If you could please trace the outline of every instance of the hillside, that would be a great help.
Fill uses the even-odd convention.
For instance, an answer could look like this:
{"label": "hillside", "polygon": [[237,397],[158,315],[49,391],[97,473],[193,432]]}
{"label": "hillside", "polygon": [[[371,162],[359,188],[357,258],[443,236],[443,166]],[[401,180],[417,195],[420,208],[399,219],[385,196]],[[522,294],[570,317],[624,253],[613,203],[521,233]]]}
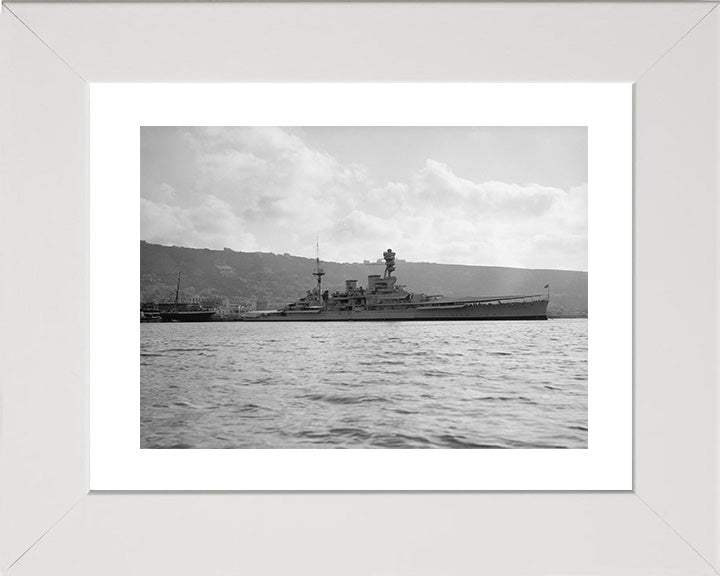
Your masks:
{"label": "hillside", "polygon": [[[178,271],[182,273],[181,297],[185,299],[196,297],[209,306],[245,306],[252,309],[258,301],[272,308],[294,300],[314,286],[314,259],[268,253],[247,253],[228,250],[213,250],[163,246],[141,242],[141,300],[145,302],[168,300],[174,297]],[[410,291],[449,296],[463,296],[542,293],[544,285],[551,284],[551,298],[547,313],[552,316],[588,316],[587,272],[456,265],[398,261],[396,276]],[[354,263],[322,262],[325,271],[324,286],[331,290],[343,288],[345,279],[357,279],[361,285],[366,285],[369,274],[382,274],[383,266]]]}

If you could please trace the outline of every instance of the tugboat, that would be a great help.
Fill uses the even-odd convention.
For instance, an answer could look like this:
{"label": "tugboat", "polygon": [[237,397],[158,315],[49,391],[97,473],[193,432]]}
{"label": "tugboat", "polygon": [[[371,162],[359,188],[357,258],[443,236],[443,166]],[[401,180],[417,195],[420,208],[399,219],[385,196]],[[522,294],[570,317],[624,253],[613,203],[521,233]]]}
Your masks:
{"label": "tugboat", "polygon": [[320,266],[319,254],[316,258],[316,267],[312,274],[316,277],[316,287],[304,296],[278,310],[267,310],[247,313],[242,316],[243,321],[372,321],[395,320],[547,320],[547,308],[550,296],[549,284],[544,287],[545,293],[525,295],[484,296],[453,298],[408,292],[404,286],[397,284],[397,277],[392,274],[396,269],[396,254],[391,248],[383,253],[385,268],[383,276],[377,275],[368,276],[366,289],[359,285],[357,280],[345,280],[345,291],[322,291],[322,279],[325,273]]}
{"label": "tugboat", "polygon": [[174,302],[147,304],[141,305],[141,322],[203,322],[210,321],[215,314],[214,310],[202,307],[196,303],[182,303],[179,299],[181,272],[179,272],[175,297]]}

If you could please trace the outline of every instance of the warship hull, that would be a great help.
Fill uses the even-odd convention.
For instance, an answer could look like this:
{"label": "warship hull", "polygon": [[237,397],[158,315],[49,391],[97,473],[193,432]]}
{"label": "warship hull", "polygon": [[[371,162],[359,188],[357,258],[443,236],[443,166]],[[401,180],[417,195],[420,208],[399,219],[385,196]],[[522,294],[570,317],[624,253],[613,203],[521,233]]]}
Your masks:
{"label": "warship hull", "polygon": [[266,311],[243,316],[243,321],[272,322],[364,321],[478,321],[547,320],[547,299],[526,298],[521,300],[499,300],[476,302],[461,302],[436,305],[420,306],[404,309],[374,309],[336,310]]}
{"label": "warship hull", "polygon": [[376,274],[368,276],[367,288],[358,285],[358,280],[345,280],[345,290],[322,291],[322,279],[326,272],[320,267],[319,255],[316,259],[316,268],[313,274],[316,278],[317,286],[314,290],[308,290],[306,295],[278,310],[261,310],[242,315],[243,321],[268,322],[374,321],[486,321],[519,320],[547,320],[547,308],[549,300],[549,285],[545,285],[546,293],[529,295],[478,296],[461,298],[453,297],[431,296],[409,292],[401,285],[397,284],[397,277],[392,274],[396,268],[396,254],[391,248],[383,253],[385,272],[383,276]]}

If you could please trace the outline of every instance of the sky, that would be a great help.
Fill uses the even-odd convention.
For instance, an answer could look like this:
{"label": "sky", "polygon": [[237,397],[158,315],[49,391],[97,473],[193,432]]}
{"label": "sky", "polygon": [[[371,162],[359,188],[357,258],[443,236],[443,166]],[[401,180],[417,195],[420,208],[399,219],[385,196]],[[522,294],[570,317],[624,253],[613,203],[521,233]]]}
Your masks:
{"label": "sky", "polygon": [[393,248],[399,259],[440,263],[587,270],[587,131],[585,127],[145,127],[141,128],[141,239],[154,243],[201,248],[270,252],[315,258],[318,237],[321,260],[349,262],[379,259],[386,248]]}

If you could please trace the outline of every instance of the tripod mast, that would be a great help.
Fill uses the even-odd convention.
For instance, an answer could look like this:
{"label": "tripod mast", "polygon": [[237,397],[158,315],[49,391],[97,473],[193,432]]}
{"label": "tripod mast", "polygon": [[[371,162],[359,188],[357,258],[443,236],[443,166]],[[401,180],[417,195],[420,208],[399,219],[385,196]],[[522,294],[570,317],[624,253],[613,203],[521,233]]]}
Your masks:
{"label": "tripod mast", "polygon": [[313,274],[317,280],[317,287],[318,297],[322,302],[322,276],[326,274],[320,266],[319,251],[319,237],[316,242],[316,268]]}

